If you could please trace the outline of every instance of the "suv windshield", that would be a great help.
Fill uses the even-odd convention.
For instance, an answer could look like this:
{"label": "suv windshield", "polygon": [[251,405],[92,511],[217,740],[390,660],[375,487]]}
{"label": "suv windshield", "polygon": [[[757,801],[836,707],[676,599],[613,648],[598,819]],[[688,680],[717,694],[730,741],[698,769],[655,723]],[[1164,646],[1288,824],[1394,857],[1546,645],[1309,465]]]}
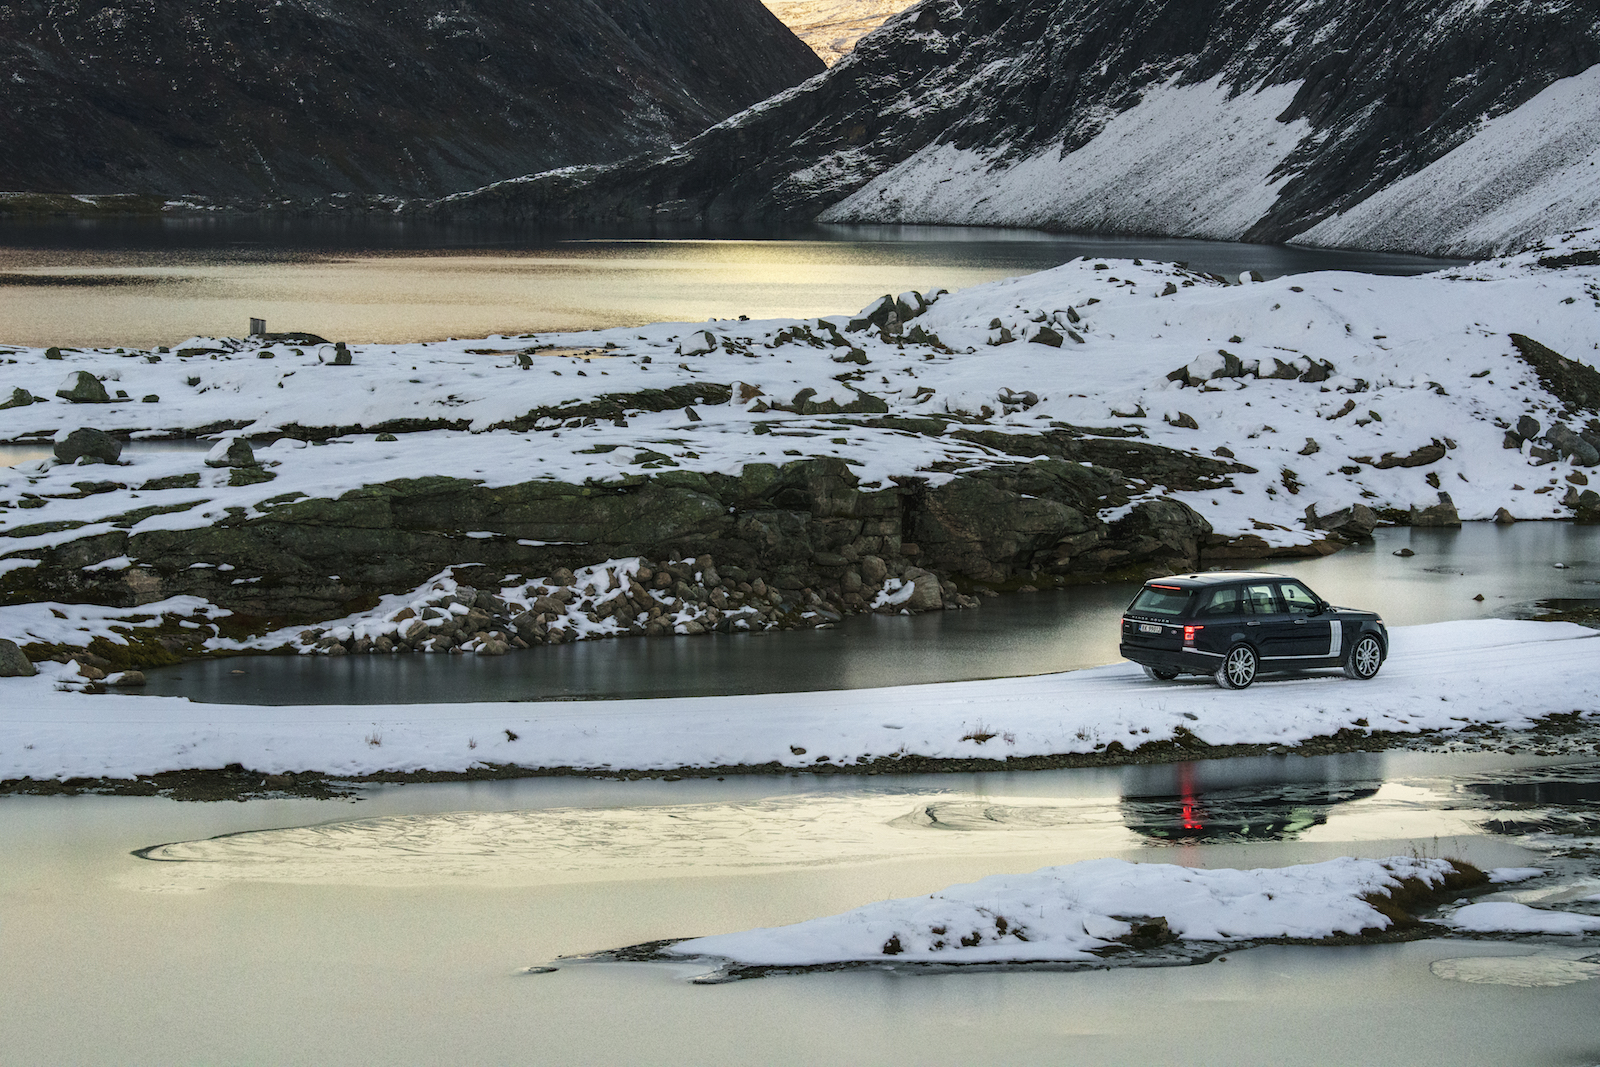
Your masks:
{"label": "suv windshield", "polygon": [[1189,603],[1192,594],[1190,590],[1174,586],[1161,586],[1152,585],[1143,587],[1128,610],[1135,612],[1174,617],[1183,614]]}

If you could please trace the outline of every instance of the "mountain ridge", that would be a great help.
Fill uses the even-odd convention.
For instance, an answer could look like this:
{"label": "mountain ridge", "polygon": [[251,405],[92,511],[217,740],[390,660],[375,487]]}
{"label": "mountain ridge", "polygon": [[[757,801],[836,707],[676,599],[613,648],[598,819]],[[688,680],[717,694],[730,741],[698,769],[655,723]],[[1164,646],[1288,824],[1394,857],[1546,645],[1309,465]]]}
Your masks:
{"label": "mountain ridge", "polygon": [[108,6],[73,0],[0,1],[0,126],[0,188],[30,192],[196,194],[215,197],[310,196],[339,192],[431,197],[534,170],[620,159],[685,139],[724,117],[824,69],[821,61],[757,0],[454,0],[447,8],[414,0],[284,0],[267,6],[247,0],[125,0]]}
{"label": "mountain ridge", "polygon": [[[1316,231],[1469,145],[1485,126],[1600,64],[1600,12],[1590,0],[1518,1],[1498,4],[1307,0],[924,0],[865,38],[827,73],[731,117],[667,154],[575,174],[530,176],[445,200],[434,211],[451,216],[560,220],[830,221],[977,224],[1278,242],[1292,241],[1451,254],[1487,254],[1600,215],[1600,187],[1560,192],[1600,143],[1600,93],[1581,92],[1564,113],[1556,159],[1533,131],[1510,147],[1543,169],[1533,199],[1557,189],[1558,209],[1471,232],[1470,219],[1449,232],[1422,232],[1420,220],[1458,206],[1442,186],[1412,200],[1403,213]],[[959,190],[941,201],[940,185]]]}

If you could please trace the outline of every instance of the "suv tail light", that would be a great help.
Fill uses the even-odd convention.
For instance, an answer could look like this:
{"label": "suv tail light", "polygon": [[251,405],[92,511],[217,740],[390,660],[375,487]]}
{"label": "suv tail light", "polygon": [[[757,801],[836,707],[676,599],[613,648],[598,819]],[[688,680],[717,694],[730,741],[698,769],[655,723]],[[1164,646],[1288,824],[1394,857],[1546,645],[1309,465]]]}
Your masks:
{"label": "suv tail light", "polygon": [[1204,625],[1184,625],[1184,644],[1191,647],[1195,641],[1195,635],[1200,631],[1204,629]]}

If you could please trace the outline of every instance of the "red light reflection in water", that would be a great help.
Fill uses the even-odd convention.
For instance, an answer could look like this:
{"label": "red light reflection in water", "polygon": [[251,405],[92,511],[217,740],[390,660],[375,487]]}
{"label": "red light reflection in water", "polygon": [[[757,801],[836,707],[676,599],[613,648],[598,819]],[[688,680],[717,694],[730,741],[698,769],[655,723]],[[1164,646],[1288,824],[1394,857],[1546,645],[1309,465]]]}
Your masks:
{"label": "red light reflection in water", "polygon": [[1194,769],[1191,763],[1183,763],[1178,766],[1178,779],[1182,803],[1182,826],[1185,831],[1200,831],[1204,829],[1203,819],[1205,814],[1197,802],[1194,787]]}

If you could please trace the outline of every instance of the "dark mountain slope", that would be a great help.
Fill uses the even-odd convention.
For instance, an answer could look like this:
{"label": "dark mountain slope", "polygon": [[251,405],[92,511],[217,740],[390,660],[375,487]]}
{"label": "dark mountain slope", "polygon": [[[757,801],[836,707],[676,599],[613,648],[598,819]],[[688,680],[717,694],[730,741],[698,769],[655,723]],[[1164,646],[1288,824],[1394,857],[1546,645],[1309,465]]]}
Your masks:
{"label": "dark mountain slope", "polygon": [[[733,117],[666,157],[573,175],[548,175],[487,189],[439,206],[444,213],[576,218],[807,219],[982,223],[1283,241],[1336,213],[1349,211],[1464,146],[1487,118],[1504,115],[1600,62],[1600,2],[1582,0],[926,0],[865,39],[824,77]],[[1600,146],[1600,115],[1586,82],[1554,105],[1537,102],[1562,128],[1560,157],[1541,159],[1540,181]],[[1507,164],[1491,206],[1527,191],[1528,174]],[[1394,247],[1448,243],[1443,233],[1391,239]],[[1534,154],[1548,127],[1519,148]]]}
{"label": "dark mountain slope", "polygon": [[388,0],[379,4],[360,0],[126,0],[110,5],[76,0],[0,0],[0,188],[11,190],[304,196],[336,191],[436,195],[535,170],[619,159],[646,149],[658,150],[824,69],[821,61],[756,0]]}

